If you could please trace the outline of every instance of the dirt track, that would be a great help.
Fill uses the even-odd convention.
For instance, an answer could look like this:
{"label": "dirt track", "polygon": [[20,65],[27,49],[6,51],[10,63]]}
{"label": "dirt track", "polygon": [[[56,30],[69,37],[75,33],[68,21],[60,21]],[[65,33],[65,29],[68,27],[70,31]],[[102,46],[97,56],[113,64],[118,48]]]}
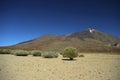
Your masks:
{"label": "dirt track", "polygon": [[75,58],[77,59],[73,61],[61,60],[63,59],[60,55],[59,58],[48,59],[40,57],[33,57],[31,56],[23,57],[11,55],[0,55],[0,80],[120,80],[120,55],[115,55],[97,54],[85,54],[85,57],[81,57]]}

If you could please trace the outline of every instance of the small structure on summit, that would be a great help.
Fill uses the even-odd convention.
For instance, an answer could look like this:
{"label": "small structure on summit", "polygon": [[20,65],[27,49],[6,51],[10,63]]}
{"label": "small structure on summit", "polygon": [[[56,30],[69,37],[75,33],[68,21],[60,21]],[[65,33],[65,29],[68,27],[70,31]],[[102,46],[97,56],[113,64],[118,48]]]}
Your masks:
{"label": "small structure on summit", "polygon": [[94,29],[88,28],[89,32],[92,33],[96,30]]}

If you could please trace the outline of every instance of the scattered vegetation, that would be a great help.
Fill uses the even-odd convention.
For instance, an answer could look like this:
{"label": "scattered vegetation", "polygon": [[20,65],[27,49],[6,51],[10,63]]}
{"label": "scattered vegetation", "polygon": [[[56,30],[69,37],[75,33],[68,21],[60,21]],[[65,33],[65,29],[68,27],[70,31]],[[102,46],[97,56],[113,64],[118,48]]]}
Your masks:
{"label": "scattered vegetation", "polygon": [[32,52],[31,50],[31,54],[34,56],[41,56],[41,51],[37,50],[33,50]]}
{"label": "scattered vegetation", "polygon": [[0,49],[0,54],[10,54],[11,52],[11,50],[7,49]]}
{"label": "scattered vegetation", "polygon": [[29,54],[29,52],[24,50],[14,50],[12,53],[17,56],[28,56]]}
{"label": "scattered vegetation", "polygon": [[73,59],[78,56],[78,52],[77,52],[76,48],[72,47],[66,47],[63,52],[62,54],[64,58],[65,57],[70,58],[70,60],[74,60]]}
{"label": "scattered vegetation", "polygon": [[57,58],[58,57],[58,53],[54,52],[46,52],[42,54],[42,57],[47,58]]}
{"label": "scattered vegetation", "polygon": [[[1,49],[0,52],[0,54],[10,54],[18,56],[28,56],[30,54],[34,56],[42,56],[44,58],[56,58],[60,55],[56,52],[52,52],[50,51],[48,52],[43,52],[42,54],[40,50],[37,50],[28,51],[24,50],[11,50],[5,49]],[[78,54],[76,48],[70,47],[66,47],[68,48],[65,48],[63,52],[59,53],[64,57],[70,58],[70,60],[74,60],[72,59],[78,56]],[[80,55],[79,57],[84,57],[84,55]]]}

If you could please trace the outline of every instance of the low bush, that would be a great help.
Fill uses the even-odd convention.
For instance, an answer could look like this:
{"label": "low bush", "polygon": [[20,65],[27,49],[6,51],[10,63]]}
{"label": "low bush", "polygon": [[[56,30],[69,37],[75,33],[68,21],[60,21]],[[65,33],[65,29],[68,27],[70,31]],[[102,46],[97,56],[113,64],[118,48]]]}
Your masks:
{"label": "low bush", "polygon": [[24,50],[14,50],[13,53],[14,55],[19,56],[28,56],[29,54],[29,52]]}
{"label": "low bush", "polygon": [[37,50],[33,50],[32,52],[31,50],[31,54],[34,56],[41,56],[41,51]]}
{"label": "low bush", "polygon": [[7,49],[0,49],[0,54],[10,54],[11,52],[11,50]]}
{"label": "low bush", "polygon": [[80,57],[86,57],[82,54],[80,55],[78,56]]}
{"label": "low bush", "polygon": [[57,58],[58,57],[58,53],[52,52],[46,52],[42,54],[42,57],[47,58]]}
{"label": "low bush", "polygon": [[66,57],[70,59],[71,60],[72,60],[79,55],[78,54],[78,53],[76,48],[72,47],[66,47],[63,52],[62,54],[64,58],[65,57]]}

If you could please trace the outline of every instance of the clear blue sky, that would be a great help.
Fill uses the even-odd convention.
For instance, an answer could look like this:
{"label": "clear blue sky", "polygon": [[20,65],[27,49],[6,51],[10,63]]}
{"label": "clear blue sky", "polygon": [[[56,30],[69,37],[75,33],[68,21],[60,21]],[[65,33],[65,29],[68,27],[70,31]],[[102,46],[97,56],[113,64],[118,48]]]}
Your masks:
{"label": "clear blue sky", "polygon": [[120,4],[119,0],[0,0],[0,46],[5,46],[17,44],[17,43],[33,39],[41,36],[47,34],[53,34],[60,35],[77,32],[86,30],[88,28],[94,28],[101,31],[120,37]]}

